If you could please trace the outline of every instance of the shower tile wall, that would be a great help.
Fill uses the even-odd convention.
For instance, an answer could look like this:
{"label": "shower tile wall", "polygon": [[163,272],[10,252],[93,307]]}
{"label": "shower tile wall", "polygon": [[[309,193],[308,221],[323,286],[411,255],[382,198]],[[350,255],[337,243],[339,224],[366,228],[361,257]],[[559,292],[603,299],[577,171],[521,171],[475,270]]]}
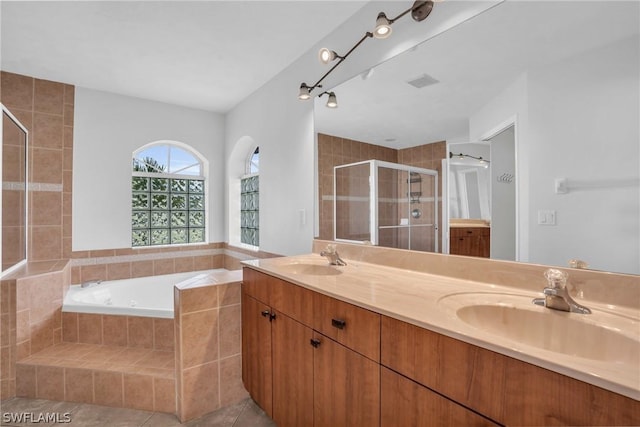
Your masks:
{"label": "shower tile wall", "polygon": [[0,76],[1,88],[0,100],[29,131],[29,157],[30,212],[28,237],[30,261],[41,261],[58,260],[71,257],[71,189],[73,143],[74,86],[2,71]]}
{"label": "shower tile wall", "polygon": [[[374,159],[435,170],[441,175],[441,160],[446,157],[446,142],[442,141],[399,150],[394,149],[324,134],[318,134],[319,212],[319,238],[333,240],[334,209],[333,186],[333,167],[339,165]],[[379,192],[381,197],[395,198],[400,194],[404,194],[407,190],[397,185],[397,180],[395,176],[381,177]],[[399,215],[407,216],[394,208],[379,212],[381,223],[397,224],[399,220]],[[401,246],[406,238],[399,235],[389,234],[382,243],[391,246]],[[442,180],[439,178],[439,195],[442,195],[441,184]],[[425,246],[430,246],[433,242],[425,242]],[[441,202],[438,206],[438,212],[441,212]],[[406,203],[403,208],[403,212],[407,212]]]}

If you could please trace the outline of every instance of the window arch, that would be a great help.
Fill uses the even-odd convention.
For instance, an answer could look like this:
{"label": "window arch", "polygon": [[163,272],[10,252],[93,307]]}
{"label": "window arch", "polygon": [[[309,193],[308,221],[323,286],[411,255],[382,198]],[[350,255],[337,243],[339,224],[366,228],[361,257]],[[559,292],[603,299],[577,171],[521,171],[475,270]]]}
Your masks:
{"label": "window arch", "polygon": [[245,168],[246,174],[241,180],[241,192],[240,196],[241,206],[241,220],[240,235],[241,243],[256,247],[259,247],[259,174],[259,145],[248,155]]}
{"label": "window arch", "polygon": [[132,166],[132,247],[196,243],[204,243],[206,239],[206,160],[187,145],[172,141],[160,141],[143,146],[133,153]]}

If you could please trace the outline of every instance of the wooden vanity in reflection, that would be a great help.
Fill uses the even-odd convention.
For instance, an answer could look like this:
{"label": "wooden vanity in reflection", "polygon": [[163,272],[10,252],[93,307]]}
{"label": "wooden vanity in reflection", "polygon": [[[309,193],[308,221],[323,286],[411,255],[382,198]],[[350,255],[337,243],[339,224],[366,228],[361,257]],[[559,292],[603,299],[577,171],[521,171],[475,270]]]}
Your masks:
{"label": "wooden vanity in reflection", "polygon": [[449,253],[453,255],[461,255],[490,258],[490,226],[488,221],[473,219],[451,219],[449,226]]}

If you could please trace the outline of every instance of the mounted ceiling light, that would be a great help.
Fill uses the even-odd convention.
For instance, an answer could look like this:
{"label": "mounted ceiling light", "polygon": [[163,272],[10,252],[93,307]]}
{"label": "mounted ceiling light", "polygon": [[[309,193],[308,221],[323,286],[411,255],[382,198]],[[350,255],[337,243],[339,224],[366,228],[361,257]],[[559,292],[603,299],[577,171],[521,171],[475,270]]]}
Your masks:
{"label": "mounted ceiling light", "polygon": [[384,12],[380,12],[376,20],[376,26],[373,32],[373,37],[380,39],[384,39],[391,35],[392,32],[391,23]]}
{"label": "mounted ceiling light", "polygon": [[337,108],[338,106],[337,100],[336,96],[334,92],[328,92],[326,91],[322,93],[317,96],[320,97],[324,95],[328,95],[328,99],[326,105],[329,108]]}
{"label": "mounted ceiling light", "polygon": [[[338,66],[359,46],[368,38],[375,38],[382,39],[387,37],[392,33],[391,25],[396,21],[411,11],[412,18],[419,23],[426,18],[431,12],[435,3],[431,0],[424,1],[416,0],[412,6],[393,19],[388,19],[384,12],[380,12],[376,20],[376,26],[373,32],[366,32],[364,36],[343,56],[338,55],[335,51],[326,48],[322,48],[319,52],[318,57],[321,63],[327,64],[335,59],[339,59],[337,63],[328,71],[314,84],[310,86],[305,83],[301,83],[298,97],[299,99],[306,100],[311,98],[311,93],[314,89],[322,87],[320,83]],[[329,94],[329,99],[327,106],[331,108],[336,108],[337,104],[334,93],[324,92],[318,96],[322,96],[325,93]],[[331,95],[333,95],[333,104],[332,102]]]}
{"label": "mounted ceiling light", "polygon": [[322,48],[319,52],[318,57],[321,63],[326,64],[336,59],[336,58],[341,59],[343,58],[334,51],[326,48]]}
{"label": "mounted ceiling light", "polygon": [[449,158],[457,157],[462,160],[466,158],[470,158],[476,160],[478,160],[479,164],[484,165],[482,166],[487,167],[490,162],[489,160],[483,159],[483,157],[478,157],[471,155],[461,153],[457,154],[455,154],[451,152],[449,152]]}
{"label": "mounted ceiling light", "polygon": [[311,98],[310,92],[310,88],[304,83],[302,83],[299,90],[298,99],[302,100],[306,100]]}

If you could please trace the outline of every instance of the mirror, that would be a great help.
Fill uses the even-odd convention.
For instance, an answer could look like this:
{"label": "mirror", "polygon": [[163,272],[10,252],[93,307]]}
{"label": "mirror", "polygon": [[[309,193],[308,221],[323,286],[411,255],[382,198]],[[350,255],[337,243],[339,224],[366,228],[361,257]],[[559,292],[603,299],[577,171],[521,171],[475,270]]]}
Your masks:
{"label": "mirror", "polygon": [[[412,147],[488,140],[514,122],[515,164],[512,176],[515,204],[515,260],[567,267],[570,259],[582,259],[593,269],[640,275],[640,146],[639,20],[640,6],[637,2],[597,1],[568,2],[502,2],[470,19],[331,89],[336,92],[339,108],[326,109],[323,100],[315,100],[315,132],[382,147],[380,153]],[[509,172],[495,171],[492,164],[491,190],[492,194],[491,218],[494,222],[502,211],[493,204],[499,176],[509,179]],[[437,19],[438,8],[448,7],[446,2],[438,3],[429,19]],[[449,150],[434,148],[444,160]]]}
{"label": "mirror", "polygon": [[2,274],[22,264],[27,259],[27,212],[26,181],[27,143],[27,131],[13,115],[3,106],[2,139],[2,264]]}

